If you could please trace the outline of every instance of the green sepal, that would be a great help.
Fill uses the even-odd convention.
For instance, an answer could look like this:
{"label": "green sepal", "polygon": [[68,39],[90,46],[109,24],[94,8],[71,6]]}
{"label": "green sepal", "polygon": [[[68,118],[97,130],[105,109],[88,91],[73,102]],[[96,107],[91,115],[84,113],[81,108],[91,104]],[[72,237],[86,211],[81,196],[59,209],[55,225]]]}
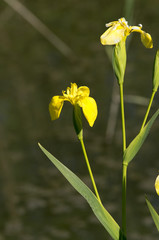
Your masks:
{"label": "green sepal", "polygon": [[159,83],[159,49],[158,49],[156,54],[154,63],[153,74],[153,91],[155,91],[155,93],[158,89]]}
{"label": "green sepal", "polygon": [[159,114],[159,109],[158,109],[146,125],[133,140],[129,145],[127,148],[124,153],[123,159],[123,163],[128,165],[130,161],[134,158],[140,149],[146,138],[147,137],[152,126],[152,125]]}
{"label": "green sepal", "polygon": [[79,139],[83,139],[83,131],[82,120],[81,107],[80,109],[79,105],[75,104],[73,108],[73,122],[76,133]]}
{"label": "green sepal", "polygon": [[152,217],[158,231],[159,231],[159,215],[158,214],[150,202],[147,198],[146,196],[145,200],[146,198],[146,202]]}
{"label": "green sepal", "polygon": [[119,43],[115,45],[113,53],[113,68],[119,84],[123,83],[124,82],[124,78],[126,65],[126,44],[125,39],[119,42]]}

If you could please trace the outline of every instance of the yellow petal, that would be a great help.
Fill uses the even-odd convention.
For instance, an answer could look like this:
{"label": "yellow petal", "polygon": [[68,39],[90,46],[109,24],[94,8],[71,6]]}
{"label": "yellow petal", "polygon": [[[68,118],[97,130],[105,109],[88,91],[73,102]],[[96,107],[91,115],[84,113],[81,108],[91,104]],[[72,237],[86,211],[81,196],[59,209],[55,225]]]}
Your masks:
{"label": "yellow petal", "polygon": [[155,182],[155,188],[158,195],[159,195],[159,175],[158,175]]}
{"label": "yellow petal", "polygon": [[143,44],[146,48],[153,48],[153,42],[150,34],[143,31],[141,33],[141,40]]}
{"label": "yellow petal", "polygon": [[50,104],[49,105],[49,110],[51,118],[51,120],[55,120],[59,118],[63,105],[65,98],[62,96],[54,96],[51,100]]}
{"label": "yellow petal", "polygon": [[103,45],[112,45],[116,44],[122,40],[125,36],[125,30],[124,28],[120,26],[116,27],[117,26],[112,26],[101,35],[100,40]]}
{"label": "yellow petal", "polygon": [[98,113],[96,101],[91,97],[82,97],[84,98],[80,98],[79,102],[78,100],[78,105],[82,108],[84,115],[86,118],[90,126],[92,127],[96,119]]}
{"label": "yellow petal", "polygon": [[82,86],[77,89],[77,94],[78,96],[87,97],[89,96],[90,92],[89,88],[85,86]]}

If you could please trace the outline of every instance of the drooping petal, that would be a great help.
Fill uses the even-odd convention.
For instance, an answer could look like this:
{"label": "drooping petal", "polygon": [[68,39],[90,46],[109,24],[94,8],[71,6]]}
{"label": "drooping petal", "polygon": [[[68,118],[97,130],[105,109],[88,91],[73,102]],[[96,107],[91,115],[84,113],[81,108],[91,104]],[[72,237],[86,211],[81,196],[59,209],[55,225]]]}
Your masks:
{"label": "drooping petal", "polygon": [[150,34],[143,31],[141,33],[141,40],[143,44],[146,48],[153,48],[153,42]]}
{"label": "drooping petal", "polygon": [[96,119],[98,113],[96,101],[91,97],[82,97],[84,98],[80,98],[79,102],[78,100],[78,105],[82,108],[84,115],[86,118],[90,126],[92,127]]}
{"label": "drooping petal", "polygon": [[90,93],[90,92],[89,88],[85,86],[82,86],[78,88],[77,91],[77,95],[83,97],[88,97]]}
{"label": "drooping petal", "polygon": [[101,35],[100,40],[103,46],[104,45],[113,45],[119,43],[125,36],[125,30],[124,28],[120,26],[116,27],[117,26],[112,26]]}
{"label": "drooping petal", "polygon": [[51,118],[51,120],[55,120],[59,118],[62,108],[64,103],[65,97],[61,96],[54,96],[54,98],[53,96],[49,105],[49,110]]}
{"label": "drooping petal", "polygon": [[124,31],[126,31],[122,28],[123,29],[115,29],[114,31],[114,27],[115,26],[111,27],[107,30],[101,35],[100,40],[102,45],[112,45],[116,44],[121,41],[124,36]]}
{"label": "drooping petal", "polygon": [[102,44],[105,45],[113,45],[118,43],[124,39],[122,38],[126,38],[130,33],[130,32],[129,28],[128,23],[125,19],[126,18],[121,18],[117,21],[111,22],[105,25],[110,28],[104,32],[101,36],[100,39]]}

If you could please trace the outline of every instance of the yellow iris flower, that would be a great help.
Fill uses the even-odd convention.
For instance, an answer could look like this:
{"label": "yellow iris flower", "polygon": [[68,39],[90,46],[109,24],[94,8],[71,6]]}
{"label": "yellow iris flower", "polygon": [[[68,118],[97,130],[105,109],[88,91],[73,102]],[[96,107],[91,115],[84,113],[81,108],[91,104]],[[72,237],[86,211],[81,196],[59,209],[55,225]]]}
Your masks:
{"label": "yellow iris flower", "polygon": [[153,42],[150,34],[143,31],[142,29],[142,25],[140,23],[139,26],[129,26],[127,20],[126,22],[125,18],[121,18],[117,21],[114,21],[107,24],[106,23],[106,27],[110,27],[101,35],[100,39],[102,44],[105,45],[112,45],[116,44],[125,39],[126,41],[127,36],[131,34],[133,32],[139,32],[141,35],[141,40],[143,44],[146,48],[152,48],[153,46]]}
{"label": "yellow iris flower", "polygon": [[156,193],[159,195],[159,174],[156,179],[155,184]]}
{"label": "yellow iris flower", "polygon": [[90,126],[92,127],[96,119],[97,115],[98,114],[96,101],[91,97],[89,97],[90,93],[90,91],[88,87],[84,86],[82,86],[78,88],[76,83],[71,83],[71,87],[68,87],[66,91],[62,91],[63,96],[56,96],[52,97],[51,101],[49,105],[49,109],[50,115],[52,120],[58,119],[60,115],[64,102],[64,101],[68,101],[73,105],[75,106],[76,104],[82,108],[84,115],[86,118]]}

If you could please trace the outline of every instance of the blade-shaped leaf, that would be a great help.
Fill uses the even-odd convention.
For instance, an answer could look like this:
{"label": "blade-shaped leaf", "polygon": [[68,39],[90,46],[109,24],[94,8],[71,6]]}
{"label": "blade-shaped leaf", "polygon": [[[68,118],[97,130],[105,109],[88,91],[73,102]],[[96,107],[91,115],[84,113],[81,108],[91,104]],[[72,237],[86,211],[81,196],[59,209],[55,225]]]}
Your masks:
{"label": "blade-shaped leaf", "polygon": [[134,139],[127,148],[124,153],[124,156],[123,161],[126,165],[127,164],[133,159],[140,149],[146,138],[150,130],[153,123],[159,114],[159,109],[158,109],[146,125]]}
{"label": "blade-shaped leaf", "polygon": [[146,202],[152,217],[154,222],[156,226],[158,231],[159,231],[159,215],[158,214],[154,208],[151,204],[150,202],[146,197]]}
{"label": "blade-shaped leaf", "polygon": [[99,202],[94,194],[75,174],[59,161],[52,155],[43,147],[39,144],[39,145],[41,149],[45,154],[57,168],[64,176],[77,191],[86,199],[93,211],[96,216],[108,232],[114,240],[119,240],[120,236],[120,227],[104,207]]}

